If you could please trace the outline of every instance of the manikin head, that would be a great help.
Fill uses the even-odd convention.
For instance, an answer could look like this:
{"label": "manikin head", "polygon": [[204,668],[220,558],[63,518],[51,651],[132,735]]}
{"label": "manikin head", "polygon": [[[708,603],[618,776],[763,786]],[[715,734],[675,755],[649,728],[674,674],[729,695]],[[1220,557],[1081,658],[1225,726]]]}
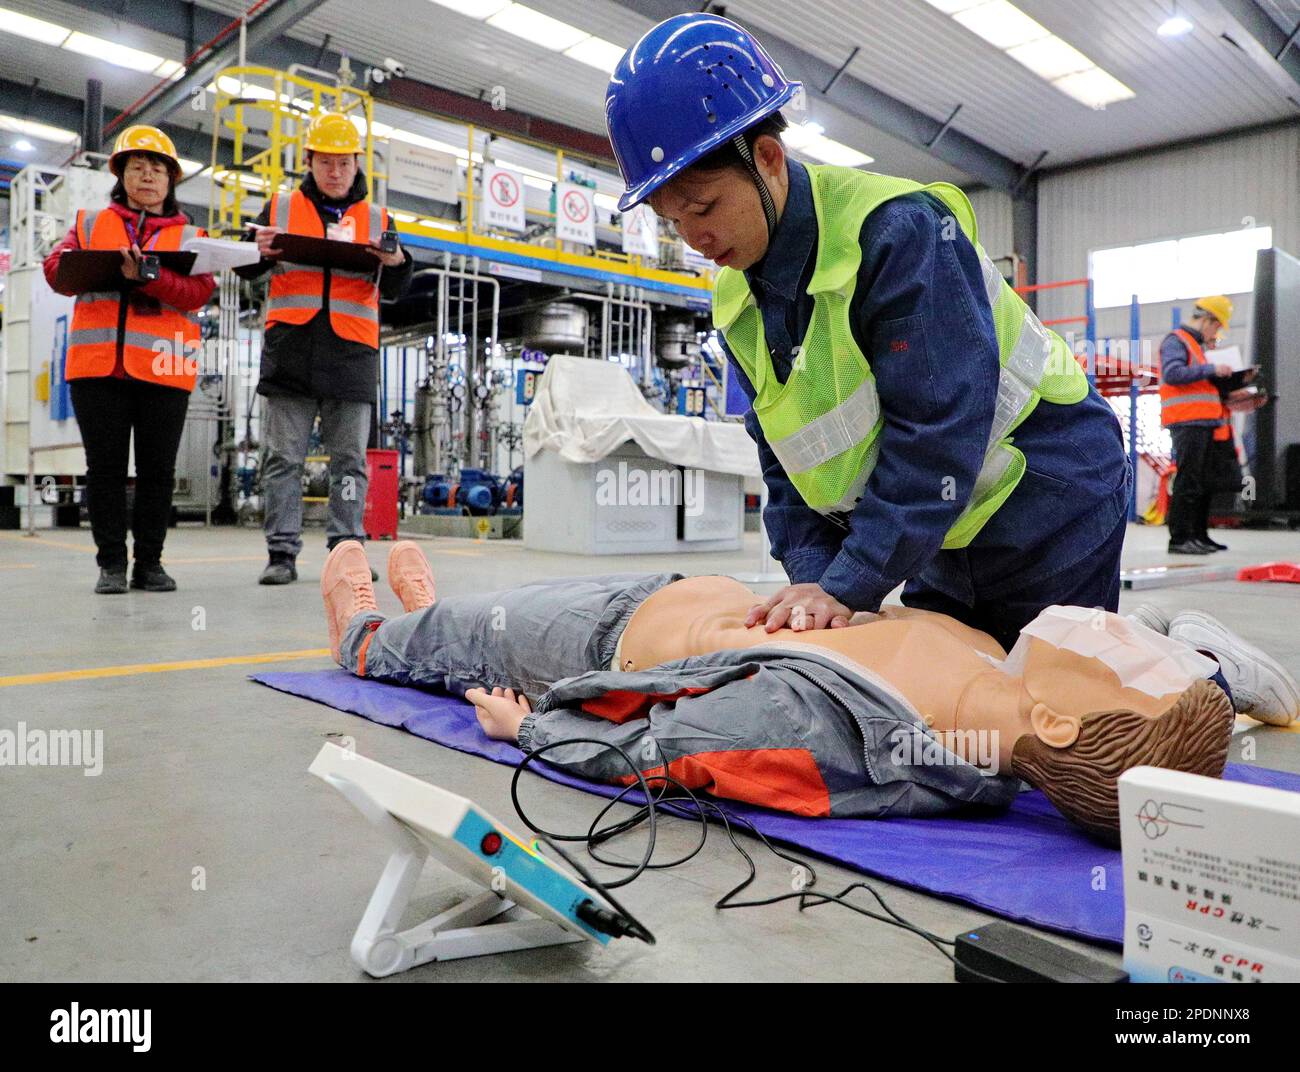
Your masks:
{"label": "manikin head", "polygon": [[788,191],[786,152],[779,134],[788,124],[778,112],[743,133],[758,179],[750,172],[738,148],[730,142],[683,171],[647,198],[652,208],[693,249],[723,267],[745,271],[762,259],[768,248],[770,238],[768,217],[757,182],[763,182],[778,220],[784,207]]}
{"label": "manikin head", "polygon": [[[1197,679],[1187,689],[1157,699],[1119,686],[1117,677],[1107,692],[1121,702],[1105,710],[1089,710],[1085,680],[1096,681],[1097,663],[1034,638],[1031,642],[1021,687],[1032,731],[1017,738],[1012,753],[1011,773],[1040,789],[1060,812],[1094,836],[1116,844],[1119,830],[1118,779],[1127,770],[1144,764],[1211,777],[1222,777],[1235,716],[1230,700],[1215,682]],[[1038,697],[1058,698],[1053,707],[1039,701]]]}

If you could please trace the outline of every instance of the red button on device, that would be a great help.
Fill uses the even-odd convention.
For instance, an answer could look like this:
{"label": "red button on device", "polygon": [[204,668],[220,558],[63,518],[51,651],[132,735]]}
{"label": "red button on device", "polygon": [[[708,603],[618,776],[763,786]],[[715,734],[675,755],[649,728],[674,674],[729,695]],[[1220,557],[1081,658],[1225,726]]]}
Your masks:
{"label": "red button on device", "polygon": [[501,835],[495,832],[490,832],[484,836],[481,842],[481,850],[486,855],[494,855],[501,850],[503,842]]}

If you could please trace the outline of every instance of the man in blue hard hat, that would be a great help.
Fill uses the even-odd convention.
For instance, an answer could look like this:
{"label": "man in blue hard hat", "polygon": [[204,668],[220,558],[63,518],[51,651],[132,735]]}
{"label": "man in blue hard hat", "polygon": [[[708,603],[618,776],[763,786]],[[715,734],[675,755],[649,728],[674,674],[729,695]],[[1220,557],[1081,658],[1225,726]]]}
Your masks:
{"label": "man in blue hard hat", "polygon": [[625,54],[612,76],[606,96],[606,125],[626,186],[621,211],[646,200],[692,247],[719,264],[712,315],[731,364],[752,403],[745,425],[757,443],[770,499],[763,522],[791,583],[751,611],[749,624],[765,621],[768,629],[842,627],[856,611],[872,611],[901,582],[905,605],[944,612],[992,635],[1008,649],[1021,628],[1052,603],[1117,609],[1130,473],[1117,418],[1088,382],[1067,344],[1040,323],[980,248],[971,204],[958,188],[791,160],[782,145],[783,108],[799,92],[751,34],[722,16],[686,13],[655,26]]}

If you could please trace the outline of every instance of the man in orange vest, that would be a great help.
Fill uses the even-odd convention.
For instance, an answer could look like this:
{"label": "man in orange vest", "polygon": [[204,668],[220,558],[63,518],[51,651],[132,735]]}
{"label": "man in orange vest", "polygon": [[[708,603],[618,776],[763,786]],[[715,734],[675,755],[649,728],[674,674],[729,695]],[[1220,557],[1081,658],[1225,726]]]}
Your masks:
{"label": "man in orange vest", "polygon": [[[1230,323],[1234,304],[1224,295],[1204,297],[1197,302],[1192,322],[1170,333],[1161,343],[1161,377],[1160,388],[1162,425],[1170,429],[1177,468],[1168,513],[1169,553],[1202,555],[1228,549],[1208,536],[1209,506],[1214,489],[1211,477],[1216,457],[1233,442],[1230,416],[1219,386],[1235,370],[1228,364],[1209,362],[1205,351],[1213,348]],[[1255,376],[1253,370],[1246,375],[1247,382]]]}
{"label": "man in orange vest", "polygon": [[[368,201],[368,182],[359,167],[360,134],[347,116],[328,112],[311,120],[305,142],[308,173],[297,191],[272,195],[257,220],[255,238],[263,260],[239,273],[249,279],[271,271],[258,393],[267,397],[262,437],[267,452],[262,484],[269,561],[259,579],[262,584],[287,584],[297,579],[296,558],[302,546],[302,474],[314,421],[319,413],[323,450],[329,457],[330,486],[326,546],[348,539],[364,541],[363,513],[367,484],[366,453],[378,380],[380,300],[398,298],[409,283],[414,264],[405,249],[384,253],[380,247],[381,233],[389,228],[388,212]],[[375,270],[362,272],[285,263],[271,243],[282,232],[368,244],[375,258]]]}

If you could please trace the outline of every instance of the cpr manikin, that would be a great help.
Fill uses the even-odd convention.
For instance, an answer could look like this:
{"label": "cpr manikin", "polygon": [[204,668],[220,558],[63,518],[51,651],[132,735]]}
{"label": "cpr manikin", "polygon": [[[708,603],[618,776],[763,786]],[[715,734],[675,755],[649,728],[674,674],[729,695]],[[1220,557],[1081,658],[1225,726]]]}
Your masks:
{"label": "cpr manikin", "polygon": [[1024,630],[1010,657],[991,637],[944,614],[890,606],[877,615],[858,615],[848,628],[802,631],[743,626],[744,618],[760,597],[732,577],[708,576],[680,580],[649,596],[629,621],[620,644],[620,668],[628,671],[718,649],[751,647],[774,642],[833,650],[888,681],[907,699],[942,740],[971,729],[996,733],[999,765],[1038,786],[1068,815],[1085,808],[1102,808],[1110,825],[1115,804],[1110,792],[1089,793],[1089,784],[1111,784],[1133,762],[1124,762],[1154,737],[1169,738],[1168,756],[1180,751],[1197,774],[1221,775],[1234,715],[1226,695],[1205,677],[1216,669],[1212,660],[1117,614],[1081,608],[1052,607]]}
{"label": "cpr manikin", "polygon": [[[1124,770],[1146,763],[1217,777],[1223,772],[1234,714],[1230,699],[1208,676],[1218,668],[1213,659],[1116,614],[1083,608],[1051,607],[1025,629],[1009,656],[992,638],[945,615],[913,609],[887,608],[878,615],[860,615],[848,627],[800,631],[743,625],[747,614],[761,598],[732,578],[710,576],[663,581],[648,595],[639,594],[609,660],[571,668],[570,676],[602,672],[614,691],[619,678],[693,657],[734,650],[778,647],[819,652],[851,665],[892,691],[941,742],[959,742],[973,731],[992,746],[982,758],[967,754],[968,762],[1023,779],[1043,791],[1062,813],[1089,831],[1111,835],[1118,827],[1117,779]],[[429,596],[409,599],[390,562],[390,581],[412,613],[387,621],[370,605],[348,603],[349,593],[370,585],[363,551],[347,582],[334,554],[321,580],[336,642],[342,664],[357,673],[410,684],[428,683],[417,674],[430,642],[442,648],[465,642],[419,630],[431,625],[433,578],[418,549],[411,544],[410,571]],[[459,665],[473,667],[481,687],[464,689],[489,736],[514,740],[534,714],[524,693],[536,696],[538,687],[508,636],[514,621],[522,642],[535,642],[541,617],[524,622],[529,586],[494,594],[502,617],[501,639],[463,651]],[[534,661],[554,659],[545,649],[566,645],[559,632],[564,611],[552,608],[549,620],[557,622],[552,644],[535,647]],[[571,583],[575,602],[593,578],[567,582],[538,582],[537,593],[561,593]],[[761,708],[731,718],[754,720],[742,732],[760,734],[763,715]],[[489,665],[498,650],[500,667],[514,666],[514,681]],[[493,629],[490,613],[474,619]]]}

